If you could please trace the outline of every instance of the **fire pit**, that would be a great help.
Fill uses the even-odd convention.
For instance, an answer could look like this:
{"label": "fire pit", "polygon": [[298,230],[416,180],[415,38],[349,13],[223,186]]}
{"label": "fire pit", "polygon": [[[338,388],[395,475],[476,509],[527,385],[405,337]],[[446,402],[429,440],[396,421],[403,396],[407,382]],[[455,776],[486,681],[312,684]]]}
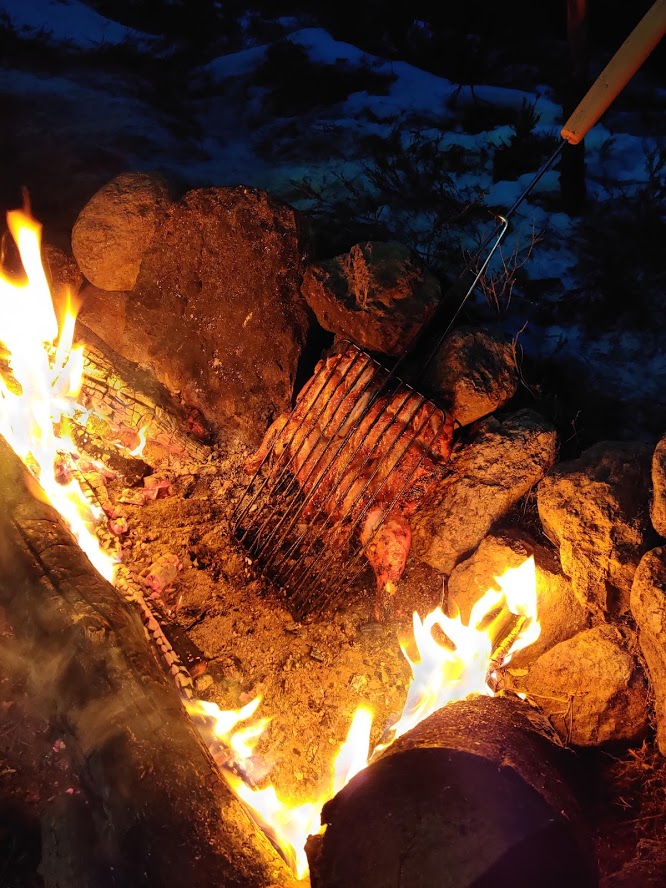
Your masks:
{"label": "fire pit", "polygon": [[[3,442],[0,481],[3,532],[1,597],[14,629],[35,660],[39,687],[35,703],[63,739],[77,784],[62,817],[45,816],[44,873],[46,884],[109,883],[112,869],[130,882],[143,866],[151,884],[285,885],[307,877],[309,855],[313,886],[395,884],[391,811],[413,811],[415,847],[441,847],[427,865],[410,858],[408,884],[419,884],[461,854],[478,864],[473,884],[500,884],[519,859],[529,860],[522,885],[542,876],[542,859],[568,864],[550,871],[579,885],[595,885],[595,866],[561,746],[575,731],[577,745],[642,738],[646,731],[647,682],[636,655],[636,635],[622,622],[622,595],[606,602],[569,583],[543,541],[499,542],[491,574],[481,559],[492,529],[548,471],[555,459],[555,433],[548,424],[524,411],[490,416],[512,396],[510,350],[475,330],[472,370],[501,353],[506,359],[485,389],[464,400],[460,387],[445,393],[459,426],[449,468],[428,495],[414,522],[414,546],[394,595],[397,621],[383,624],[371,620],[374,581],[367,565],[315,619],[297,622],[285,597],[256,572],[252,553],[233,539],[232,516],[249,482],[243,468],[267,423],[237,415],[240,388],[225,402],[221,382],[246,360],[241,344],[230,356],[200,356],[220,376],[211,394],[154,348],[165,332],[152,329],[157,290],[168,304],[176,290],[184,295],[177,322],[183,326],[207,285],[190,286],[186,264],[147,294],[149,270],[157,259],[184,264],[170,240],[184,213],[210,247],[213,229],[227,240],[244,237],[239,206],[269,204],[254,192],[230,189],[215,195],[194,193],[168,210],[143,260],[133,297],[88,290],[75,350],[73,313],[57,324],[39,259],[38,226],[19,213],[10,218],[28,284],[3,278],[3,295],[28,308],[23,324],[17,306],[0,332],[4,344],[1,430],[78,539],[78,546]],[[589,703],[596,730],[585,731],[577,701],[560,721],[530,652],[562,662],[556,648],[567,644],[577,665],[574,642],[612,653],[599,659],[600,688],[616,667],[608,702]],[[281,385],[258,365],[251,395],[262,415],[285,408]],[[641,556],[648,535],[631,516],[634,547],[614,576],[621,592]],[[302,352],[304,303],[296,288],[289,334]],[[494,809],[468,818],[467,801],[492,784]],[[568,540],[544,501],[542,520],[564,559]],[[650,452],[633,451],[637,488],[648,483]],[[387,821],[375,838],[363,832],[370,810],[383,809]],[[82,849],[74,838],[87,811],[93,815],[90,839]],[[470,884],[470,867],[452,870],[451,885]],[[137,327],[131,346],[114,305]],[[453,809],[437,788],[455,781]],[[234,311],[252,343],[252,316]],[[433,790],[427,798],[412,794],[413,783]],[[535,703],[552,718],[559,734],[548,728]],[[511,810],[504,829],[494,832],[505,807]],[[493,834],[484,858],[473,850]],[[267,270],[267,290],[283,273]],[[543,490],[552,490],[557,474],[552,472]],[[271,256],[252,242],[253,255]],[[386,857],[386,877],[375,868]],[[64,860],[53,847],[70,848]]]}

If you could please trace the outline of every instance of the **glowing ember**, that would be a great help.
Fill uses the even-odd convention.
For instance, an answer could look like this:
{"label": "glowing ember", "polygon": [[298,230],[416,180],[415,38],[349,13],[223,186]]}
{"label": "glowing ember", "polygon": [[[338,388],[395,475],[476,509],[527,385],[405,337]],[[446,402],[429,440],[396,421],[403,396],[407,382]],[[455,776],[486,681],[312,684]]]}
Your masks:
{"label": "glowing ember", "polygon": [[7,214],[8,226],[19,251],[26,278],[25,282],[17,282],[0,269],[0,342],[6,347],[10,378],[0,378],[0,432],[38,480],[48,499],[65,519],[83,550],[100,573],[109,580],[113,574],[113,560],[102,551],[93,529],[101,516],[99,508],[89,503],[76,479],[60,484],[56,477],[56,466],[75,454],[75,447],[67,431],[67,420],[84,411],[76,401],[81,385],[83,361],[82,348],[72,348],[75,316],[68,304],[60,332],[40,256],[41,226],[24,211],[14,211]]}

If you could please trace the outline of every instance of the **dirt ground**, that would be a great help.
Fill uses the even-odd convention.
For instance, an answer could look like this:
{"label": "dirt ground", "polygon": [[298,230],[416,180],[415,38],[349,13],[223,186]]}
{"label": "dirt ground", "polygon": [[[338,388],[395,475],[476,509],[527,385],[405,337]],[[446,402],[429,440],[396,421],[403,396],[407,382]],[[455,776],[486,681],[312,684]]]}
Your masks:
{"label": "dirt ground", "polygon": [[[279,595],[256,575],[245,553],[230,536],[229,521],[233,505],[248,481],[241,468],[246,449],[229,441],[215,448],[206,465],[184,467],[173,473],[173,494],[142,505],[124,505],[129,530],[122,538],[123,560],[137,575],[163,554],[175,554],[183,566],[174,585],[163,594],[164,602],[208,660],[208,672],[197,680],[198,696],[234,710],[260,694],[263,699],[257,715],[272,718],[257,750],[261,765],[280,794],[297,803],[313,797],[325,781],[338,745],[344,741],[355,708],[363,702],[374,710],[373,743],[401,711],[411,671],[398,642],[409,638],[412,610],[425,614],[442,600],[442,583],[438,573],[411,558],[398,596],[399,619],[386,626],[372,621],[374,581],[369,571],[361,575],[356,592],[311,622],[296,623]],[[52,729],[30,713],[29,667],[16,652],[9,624],[0,622],[0,879],[0,888],[32,888],[39,885],[40,815],[54,795],[77,790],[68,769],[66,750]],[[580,753],[580,793],[597,846],[604,888],[666,885],[666,763],[649,742],[640,749]],[[109,485],[112,499],[119,495],[123,485],[121,479]]]}

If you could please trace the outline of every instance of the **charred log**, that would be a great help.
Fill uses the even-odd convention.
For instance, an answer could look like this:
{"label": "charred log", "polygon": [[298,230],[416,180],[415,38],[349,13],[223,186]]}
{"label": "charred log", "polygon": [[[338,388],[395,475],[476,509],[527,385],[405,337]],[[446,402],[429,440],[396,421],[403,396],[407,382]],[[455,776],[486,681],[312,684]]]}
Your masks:
{"label": "charred log", "polygon": [[570,787],[564,776],[564,751],[554,743],[548,723],[523,701],[478,696],[443,708],[402,737],[323,808],[322,819],[328,826],[321,841],[310,840],[309,850],[313,888],[396,888],[504,888],[560,888],[564,885],[588,888],[597,884],[596,868]]}
{"label": "charred log", "polygon": [[[289,871],[220,776],[181,705],[180,698],[150,650],[139,616],[131,612],[113,588],[96,573],[52,507],[38,498],[36,485],[4,440],[0,439],[0,598],[32,668],[34,707],[61,733],[92,821],[96,852],[90,861],[91,836],[75,837],[82,810],[76,805],[69,820],[59,818],[58,837],[45,842],[44,881],[47,888],[74,888],[87,883],[80,873],[95,885],[168,886],[263,888],[293,884]],[[73,861],[81,843],[85,844],[86,864]],[[52,810],[45,815],[44,830],[48,833]]]}
{"label": "charred log", "polygon": [[[42,840],[42,855],[40,871],[44,873],[46,886],[53,884],[65,888],[72,886],[78,888],[113,888],[113,874],[105,863],[104,858],[86,800],[79,794],[72,793],[56,796],[46,807],[41,817]],[[52,877],[57,873],[57,881]]]}
{"label": "charred log", "polygon": [[[142,428],[147,435],[147,451],[151,456],[150,462],[159,461],[159,456],[179,456],[187,460],[204,462],[210,451],[204,442],[205,430],[196,416],[187,412],[164,387],[147,372],[115,353],[81,322],[77,324],[77,340],[84,345],[85,351],[82,401],[94,411],[94,418],[89,425],[101,440],[110,441],[129,432],[137,434]],[[129,446],[136,447],[136,440]]]}

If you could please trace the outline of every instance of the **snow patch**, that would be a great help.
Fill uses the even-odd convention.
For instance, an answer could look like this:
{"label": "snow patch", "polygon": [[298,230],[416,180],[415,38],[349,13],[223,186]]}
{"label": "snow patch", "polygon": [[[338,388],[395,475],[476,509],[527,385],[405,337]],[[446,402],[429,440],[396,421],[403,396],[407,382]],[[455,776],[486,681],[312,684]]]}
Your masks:
{"label": "snow patch", "polygon": [[114,45],[131,42],[141,49],[147,50],[157,42],[155,37],[124,26],[109,20],[79,0],[5,0],[2,10],[20,36],[29,37],[41,35],[53,43],[70,44],[77,49],[90,50],[103,44]]}

